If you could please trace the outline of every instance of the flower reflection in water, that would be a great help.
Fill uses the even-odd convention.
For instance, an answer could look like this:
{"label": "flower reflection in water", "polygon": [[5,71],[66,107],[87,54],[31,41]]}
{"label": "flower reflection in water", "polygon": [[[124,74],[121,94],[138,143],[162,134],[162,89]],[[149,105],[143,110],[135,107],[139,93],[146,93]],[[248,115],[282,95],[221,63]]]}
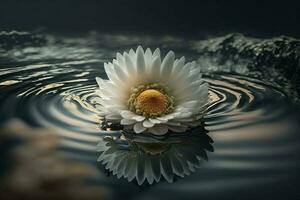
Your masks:
{"label": "flower reflection in water", "polygon": [[122,134],[117,134],[110,136],[106,136],[98,145],[98,150],[100,154],[98,161],[102,163],[106,169],[110,171],[119,178],[123,177],[130,181],[135,179],[139,185],[143,184],[147,179],[148,184],[153,184],[155,182],[159,182],[162,178],[171,183],[178,177],[183,177],[189,175],[199,168],[204,160],[209,160],[206,151],[213,152],[213,141],[211,137],[207,135],[207,130],[202,126],[193,129],[185,133],[172,133],[165,136],[156,136],[149,133],[140,134],[136,134],[132,132],[122,131]]}

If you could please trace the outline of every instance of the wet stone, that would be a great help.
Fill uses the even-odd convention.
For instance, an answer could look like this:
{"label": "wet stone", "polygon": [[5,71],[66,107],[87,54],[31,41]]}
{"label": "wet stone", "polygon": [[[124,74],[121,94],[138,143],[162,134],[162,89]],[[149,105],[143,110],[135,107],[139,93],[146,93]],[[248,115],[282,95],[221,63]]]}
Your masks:
{"label": "wet stone", "polygon": [[299,101],[300,89],[300,40],[285,36],[281,36],[268,39],[261,39],[249,37],[237,33],[233,33],[224,36],[196,42],[195,49],[205,57],[212,57],[216,59],[214,61],[220,65],[224,65],[227,61],[233,65],[238,66],[241,64],[246,65],[252,75],[255,72],[261,72],[260,77],[273,82],[283,87],[288,94],[296,98],[296,101]]}

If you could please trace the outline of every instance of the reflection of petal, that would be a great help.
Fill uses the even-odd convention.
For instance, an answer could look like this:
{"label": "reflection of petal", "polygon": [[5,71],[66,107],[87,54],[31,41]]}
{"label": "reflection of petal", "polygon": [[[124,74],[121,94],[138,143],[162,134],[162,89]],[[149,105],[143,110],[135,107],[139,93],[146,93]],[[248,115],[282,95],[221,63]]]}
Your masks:
{"label": "reflection of petal", "polygon": [[162,177],[169,182],[173,182],[175,177],[183,177],[189,175],[198,168],[199,168],[203,160],[207,160],[207,156],[206,151],[213,151],[212,140],[206,133],[207,131],[202,127],[196,128],[185,134],[180,133],[180,134],[173,133],[168,136],[158,136],[143,134],[136,135],[135,133],[122,132],[126,139],[122,139],[121,135],[114,137],[106,137],[98,145],[98,151],[100,154],[98,161],[102,163],[106,168],[119,178],[123,177],[130,181],[135,179],[139,185],[143,184],[146,180],[150,184],[160,181]]}

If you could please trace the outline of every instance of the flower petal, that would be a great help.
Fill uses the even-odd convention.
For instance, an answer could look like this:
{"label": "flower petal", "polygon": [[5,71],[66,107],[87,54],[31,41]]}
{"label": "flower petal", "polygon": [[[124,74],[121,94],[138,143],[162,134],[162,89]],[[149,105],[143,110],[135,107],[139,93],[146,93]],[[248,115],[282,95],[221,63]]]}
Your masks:
{"label": "flower petal", "polygon": [[179,105],[182,107],[187,108],[192,108],[196,107],[196,106],[198,102],[195,100],[191,100],[193,101],[189,101]]}
{"label": "flower petal", "polygon": [[161,57],[160,53],[160,49],[158,48],[157,47],[153,53],[153,58],[156,57]]}
{"label": "flower petal", "polygon": [[150,122],[148,119],[143,121],[143,126],[149,128],[154,126],[154,123]]}
{"label": "flower petal", "polygon": [[121,118],[121,116],[117,114],[110,114],[104,117],[107,119],[110,120],[120,120]]}
{"label": "flower petal", "polygon": [[161,61],[160,57],[156,56],[158,57],[155,57],[152,61],[151,68],[151,72],[150,77],[153,82],[155,82],[159,80],[160,80],[160,73]]}
{"label": "flower petal", "polygon": [[174,67],[172,73],[174,74],[178,73],[177,74],[183,69],[185,62],[185,57],[184,56],[180,58],[176,64],[174,64]]}
{"label": "flower petal", "polygon": [[130,125],[136,123],[136,121],[135,120],[127,119],[122,119],[120,123],[123,125]]}
{"label": "flower petal", "polygon": [[186,126],[168,126],[168,129],[174,132],[179,132],[177,133],[181,132],[184,132],[189,128]]}
{"label": "flower petal", "polygon": [[133,128],[135,133],[140,133],[146,130],[147,128],[143,126],[143,123],[141,122],[137,123],[136,123]]}
{"label": "flower petal", "polygon": [[161,77],[165,78],[163,79],[168,79],[168,76],[169,78],[171,72],[172,72],[175,56],[174,52],[173,51],[169,51],[167,55],[165,57],[161,65]]}
{"label": "flower petal", "polygon": [[140,45],[137,49],[136,54],[136,62],[137,74],[140,76],[144,75],[145,70],[145,66],[144,51],[142,47]]}
{"label": "flower petal", "polygon": [[150,49],[148,47],[145,52],[144,59],[145,57],[145,60],[146,68],[150,66],[152,59],[152,53]]}
{"label": "flower petal", "polygon": [[167,133],[168,131],[168,127],[165,125],[158,124],[154,126],[150,128],[149,127],[149,132],[153,133],[151,134],[159,135],[163,135]]}
{"label": "flower petal", "polygon": [[151,123],[156,124],[160,124],[162,121],[159,120],[154,118],[150,118],[148,119]]}
{"label": "flower petal", "polygon": [[128,78],[127,76],[121,68],[117,63],[112,64],[114,65],[114,69],[117,76],[119,80],[123,82],[127,80]]}
{"label": "flower petal", "polygon": [[140,122],[141,121],[142,121],[146,118],[144,116],[136,115],[131,118],[133,119]]}
{"label": "flower petal", "polygon": [[132,61],[136,60],[136,54],[133,49],[130,49],[129,54],[130,57]]}
{"label": "flower petal", "polygon": [[113,83],[117,85],[121,85],[121,83],[119,79],[117,77],[114,71],[114,67],[113,67],[112,63],[104,63],[104,65],[105,71],[108,77]]}
{"label": "flower petal", "polygon": [[100,89],[102,87],[103,85],[104,80],[99,77],[96,77],[96,81]]}
{"label": "flower petal", "polygon": [[125,60],[123,56],[118,52],[116,55],[117,60],[120,67],[125,68]]}
{"label": "flower petal", "polygon": [[126,119],[132,119],[133,116],[134,118],[135,114],[134,113],[128,110],[124,110],[120,112],[121,116]]}
{"label": "flower petal", "polygon": [[135,76],[136,72],[136,70],[132,60],[128,54],[126,53],[124,53],[125,62],[126,66],[127,75],[134,76]]}

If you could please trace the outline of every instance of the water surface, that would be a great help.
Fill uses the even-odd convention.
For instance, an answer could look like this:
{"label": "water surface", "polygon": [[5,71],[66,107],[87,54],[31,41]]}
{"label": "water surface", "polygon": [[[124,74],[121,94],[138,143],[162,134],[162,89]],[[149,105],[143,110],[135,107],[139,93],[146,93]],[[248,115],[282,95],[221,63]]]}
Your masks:
{"label": "water surface", "polygon": [[[225,73],[221,66],[211,66],[198,60],[199,65],[203,70],[205,80],[211,85],[209,90],[211,102],[204,120],[207,133],[213,140],[214,152],[207,152],[208,162],[203,162],[197,170],[189,176],[182,178],[176,178],[174,183],[169,183],[164,180],[151,186],[144,184],[139,187],[136,181],[128,183],[126,179],[120,179],[104,170],[96,161],[98,156],[96,149],[96,144],[109,134],[121,135],[119,131],[102,131],[99,125],[100,120],[94,99],[96,96],[94,92],[97,87],[95,76],[106,78],[103,67],[103,62],[112,59],[117,51],[121,51],[136,47],[140,43],[153,47],[160,46],[165,51],[171,49],[179,56],[185,55],[190,60],[200,58],[196,51],[180,39],[171,37],[155,38],[143,36],[138,37],[98,35],[94,33],[86,37],[71,37],[52,35],[47,35],[48,42],[42,45],[34,46],[27,45],[1,51],[0,62],[0,107],[1,123],[12,117],[18,117],[32,125],[50,127],[54,128],[61,137],[59,150],[69,157],[98,167],[102,175],[97,178],[99,184],[110,187],[114,193],[115,197],[129,197],[133,199],[158,199],[163,198],[170,199],[198,199],[202,198],[211,199],[227,198],[232,199],[268,198],[297,197],[299,161],[298,157],[300,143],[297,107],[293,105],[293,100],[286,95],[283,89],[279,86],[247,74],[248,69],[244,66],[234,66]],[[213,72],[209,71],[213,67]]]}

